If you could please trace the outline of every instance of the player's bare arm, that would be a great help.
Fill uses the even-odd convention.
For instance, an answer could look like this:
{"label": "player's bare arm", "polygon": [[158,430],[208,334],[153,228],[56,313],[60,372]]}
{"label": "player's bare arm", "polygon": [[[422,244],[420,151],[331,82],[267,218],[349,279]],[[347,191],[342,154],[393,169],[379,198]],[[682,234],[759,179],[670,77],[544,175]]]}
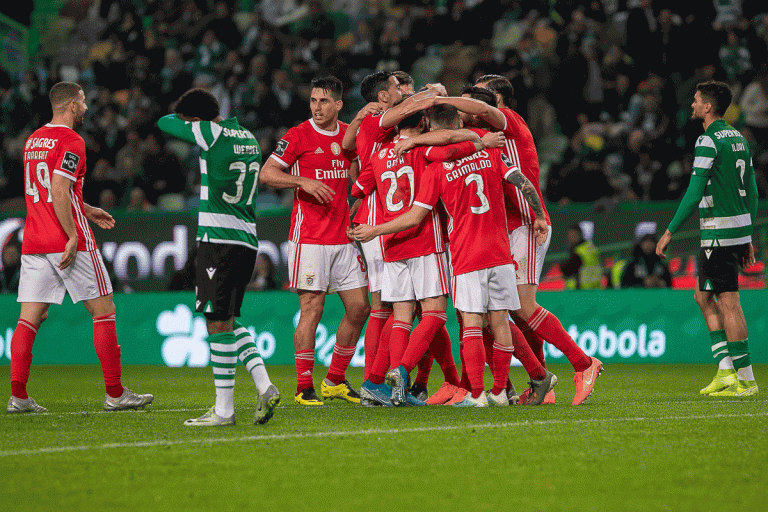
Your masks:
{"label": "player's bare arm", "polygon": [[435,104],[446,103],[452,105],[461,111],[471,115],[476,115],[496,130],[500,130],[504,128],[506,124],[506,119],[503,113],[499,109],[488,104],[482,101],[471,98],[463,97],[440,97],[435,99]]}
{"label": "player's bare arm", "polygon": [[666,259],[665,251],[672,239],[672,233],[667,229],[658,242],[656,247],[655,252],[660,258]]}
{"label": "player's bare arm", "polygon": [[110,229],[114,227],[115,221],[111,214],[100,208],[91,206],[85,203],[84,204],[84,213],[87,219],[103,229]]}
{"label": "player's bare arm", "polygon": [[72,211],[72,202],[70,193],[73,182],[67,178],[54,173],[51,178],[51,191],[54,210],[57,218],[68,239],[58,267],[63,270],[74,262],[77,253],[78,237],[77,231]]}
{"label": "player's bare arm", "polygon": [[284,172],[284,168],[277,163],[273,158],[269,158],[261,170],[259,177],[260,182],[275,189],[298,188],[308,193],[320,202],[324,204],[331,202],[336,192],[327,185],[319,181],[304,177],[291,175]]}
{"label": "player's bare arm", "polygon": [[384,113],[381,121],[381,127],[388,128],[395,126],[401,121],[407,117],[417,112],[422,111],[435,104],[435,98],[445,93],[445,88],[439,84],[429,84],[426,89],[409,97],[397,105],[391,108]]}
{"label": "player's bare arm", "polygon": [[409,211],[386,223],[375,226],[364,224],[359,225],[352,230],[355,240],[362,242],[366,242],[371,240],[377,236],[400,232],[416,226],[424,219],[430,210],[417,205],[414,205]]}
{"label": "player's bare arm", "polygon": [[360,166],[359,159],[355,158],[350,164],[349,171],[349,176],[350,182],[354,184],[357,179],[359,175],[360,170]]}
{"label": "player's bare arm", "polygon": [[360,125],[365,117],[382,111],[383,109],[382,105],[377,102],[371,102],[364,106],[356,115],[349,124],[349,125],[343,139],[342,144],[343,149],[350,151],[356,151],[356,138]]}
{"label": "player's bare arm", "polygon": [[543,206],[536,190],[532,183],[518,170],[508,174],[507,180],[518,188],[522,193],[524,197],[533,210],[536,216],[533,225],[536,234],[536,238],[539,245],[543,245],[546,240],[548,229],[549,229],[545,219],[546,217]]}

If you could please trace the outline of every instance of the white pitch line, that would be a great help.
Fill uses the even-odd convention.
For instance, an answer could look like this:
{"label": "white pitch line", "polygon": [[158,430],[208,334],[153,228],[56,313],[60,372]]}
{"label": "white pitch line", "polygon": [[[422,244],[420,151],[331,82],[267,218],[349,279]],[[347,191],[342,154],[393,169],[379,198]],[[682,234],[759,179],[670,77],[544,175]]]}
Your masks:
{"label": "white pitch line", "polygon": [[660,421],[708,420],[726,418],[763,417],[768,416],[768,412],[763,413],[727,414],[650,417],[610,418],[575,420],[541,420],[514,422],[406,428],[394,429],[375,429],[303,433],[275,435],[256,435],[227,438],[197,439],[189,439],[170,441],[155,441],[124,443],[108,443],[96,445],[65,446],[33,449],[1,451],[0,457],[62,453],[92,450],[107,450],[121,448],[139,448],[196,444],[219,444],[248,441],[276,441],[297,439],[350,436],[385,435],[430,432],[441,432],[463,430],[492,429],[528,426],[586,424],[617,422]]}

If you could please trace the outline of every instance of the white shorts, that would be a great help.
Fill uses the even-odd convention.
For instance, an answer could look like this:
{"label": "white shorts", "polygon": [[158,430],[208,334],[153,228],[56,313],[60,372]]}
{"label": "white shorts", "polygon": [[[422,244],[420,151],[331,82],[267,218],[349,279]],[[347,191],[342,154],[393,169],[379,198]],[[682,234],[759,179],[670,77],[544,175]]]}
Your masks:
{"label": "white shorts", "polygon": [[78,251],[73,263],[63,270],[58,267],[63,253],[39,254],[23,254],[21,258],[21,267],[19,288],[17,301],[23,303],[50,303],[61,304],[67,291],[74,304],[83,300],[88,300],[111,294],[113,289],[99,250],[93,251]]}
{"label": "white shorts", "polygon": [[380,292],[382,288],[382,275],[384,264],[381,242],[381,237],[377,237],[370,241],[361,243],[362,251],[365,257],[368,279],[369,292]]}
{"label": "white shorts", "polygon": [[319,291],[330,293],[366,287],[368,283],[363,257],[353,243],[335,245],[299,244],[289,241],[289,256],[288,267],[290,271],[290,289],[294,291],[298,290]]}
{"label": "white shorts", "polygon": [[481,314],[489,311],[506,310],[516,310],[520,308],[520,303],[515,280],[515,272],[513,264],[508,264],[465,273],[453,277],[453,301],[455,309],[467,313],[476,313]]}
{"label": "white shorts", "polygon": [[436,297],[449,294],[449,276],[447,272],[447,259],[444,253],[421,256],[393,262],[384,262],[382,293],[382,302],[400,302],[412,300],[420,300],[431,297]]}
{"label": "white shorts", "polygon": [[543,245],[539,246],[535,238],[535,233],[532,225],[518,227],[509,233],[510,248],[517,267],[516,276],[518,285],[523,284],[539,284],[541,274],[543,267],[544,261],[552,236],[552,231],[551,226],[549,227],[546,240]]}

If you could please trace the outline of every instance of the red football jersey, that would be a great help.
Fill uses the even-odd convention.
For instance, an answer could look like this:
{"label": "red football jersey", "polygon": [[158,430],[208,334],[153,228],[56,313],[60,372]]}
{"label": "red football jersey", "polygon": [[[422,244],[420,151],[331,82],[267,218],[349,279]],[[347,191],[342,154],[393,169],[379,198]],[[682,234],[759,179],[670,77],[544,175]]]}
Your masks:
{"label": "red football jersey", "polygon": [[[534,186],[544,209],[545,216],[547,224],[552,225],[544,203],[539,183],[539,162],[533,137],[527,125],[520,115],[508,108],[500,108],[501,112],[504,114],[506,122],[503,132],[506,138],[504,153],[511,161],[519,167],[522,173]],[[505,181],[504,187],[508,229],[511,231],[523,225],[531,225],[535,219],[535,213],[525,199],[519,188]]]}
{"label": "red football jersey", "polygon": [[[360,124],[356,138],[356,149],[360,164],[360,174],[370,171],[370,157],[378,151],[383,143],[391,141],[396,134],[395,127],[385,128],[381,126],[383,112],[366,116]],[[381,207],[377,194],[370,194],[361,201],[360,207],[353,218],[354,223],[375,225],[377,221],[377,214]]]}
{"label": "red football jersey", "polygon": [[349,225],[349,208],[347,200],[350,164],[355,155],[342,149],[342,141],[348,124],[339,121],[334,131],[324,131],[317,126],[312,118],[290,129],[278,143],[276,148],[270,157],[285,167],[289,167],[292,175],[301,176],[321,181],[333,189],[335,193],[333,200],[327,204],[322,204],[310,194],[295,188],[289,239],[296,243],[327,245],[339,245],[349,243],[345,230]]}
{"label": "red football jersey", "polygon": [[448,162],[428,164],[421,187],[414,204],[429,209],[433,208],[440,199],[447,210],[451,260],[453,276],[483,269],[513,263],[508,239],[502,182],[516,167],[502,154],[500,149],[485,149],[465,158]]}
{"label": "red football jersey", "polygon": [[51,188],[52,174],[57,174],[71,180],[73,184],[70,195],[73,216],[78,234],[78,251],[90,251],[96,249],[95,239],[85,215],[82,193],[83,180],[86,170],[86,157],[84,140],[77,133],[67,126],[47,124],[34,132],[26,141],[23,153],[23,167],[25,179],[25,196],[27,213],[22,244],[22,254],[38,254],[59,253],[64,251],[68,238],[61,226],[54,210]]}

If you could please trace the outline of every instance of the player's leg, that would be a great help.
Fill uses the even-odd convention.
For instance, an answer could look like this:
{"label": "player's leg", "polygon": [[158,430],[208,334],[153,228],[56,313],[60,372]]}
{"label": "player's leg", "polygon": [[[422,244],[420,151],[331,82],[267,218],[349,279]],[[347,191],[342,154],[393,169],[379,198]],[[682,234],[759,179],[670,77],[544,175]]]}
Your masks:
{"label": "player's leg", "polygon": [[[733,389],[733,396],[748,396],[758,394],[758,387],[753,372],[748,344],[748,336],[746,322],[741,305],[738,291],[718,293],[717,298],[717,306],[722,316],[725,329],[728,340],[727,344],[729,355],[737,374],[737,382],[725,390],[711,394],[717,397]],[[730,393],[723,396],[731,396]]]}
{"label": "player's leg", "polygon": [[315,333],[322,316],[326,292],[299,290],[298,294],[300,306],[300,316],[294,334],[294,343],[297,380],[297,390],[294,401],[303,405],[320,405],[324,403],[317,397],[314,387],[312,375],[315,357]]}
{"label": "player's leg", "polygon": [[422,311],[422,317],[418,325],[412,331],[405,351],[401,360],[401,364],[409,374],[414,369],[419,361],[427,352],[435,337],[444,326],[447,318],[445,313],[447,300],[445,295],[433,297],[428,297],[420,300]]}
{"label": "player's leg", "polygon": [[13,333],[11,341],[10,377],[11,385],[11,396],[8,401],[7,412],[47,412],[45,408],[37,404],[32,398],[28,396],[26,387],[28,382],[32,359],[32,349],[36,335],[41,324],[47,317],[49,303],[21,303],[21,310],[17,326]]}
{"label": "player's leg", "polygon": [[483,324],[482,313],[476,313],[461,311],[464,328],[463,335],[464,357],[466,363],[470,389],[461,400],[452,404],[459,407],[488,407],[488,401],[484,391],[484,382],[485,354],[482,339],[482,328]]}
{"label": "player's leg", "polygon": [[509,378],[509,374],[511,359],[513,352],[513,341],[508,320],[507,310],[488,311],[489,327],[494,340],[492,351],[493,364],[492,368],[493,380],[493,386],[489,393],[488,399],[490,405],[504,406],[509,405],[509,399],[507,396],[507,385]]}
{"label": "player's leg", "polygon": [[371,312],[365,330],[364,339],[365,361],[365,371],[364,376],[367,381],[375,360],[379,343],[386,324],[390,321],[392,312],[391,304],[381,301],[382,276],[384,264],[380,238],[378,237],[368,242],[360,244],[365,258],[371,304]]}
{"label": "player's leg", "polygon": [[258,349],[250,332],[236,319],[233,324],[233,331],[235,335],[237,354],[238,359],[245,365],[246,369],[251,375],[258,394],[257,404],[254,418],[254,422],[260,424],[266,423],[272,416],[276,407],[280,402],[280,395],[276,386],[271,382],[263,360],[259,354]]}
{"label": "player's leg", "polygon": [[699,391],[703,394],[708,395],[725,389],[736,382],[737,378],[733,363],[730,357],[728,347],[728,340],[724,326],[724,322],[719,311],[714,293],[697,289],[694,293],[694,299],[701,311],[709,332],[711,350],[718,367],[716,374],[710,383]]}

